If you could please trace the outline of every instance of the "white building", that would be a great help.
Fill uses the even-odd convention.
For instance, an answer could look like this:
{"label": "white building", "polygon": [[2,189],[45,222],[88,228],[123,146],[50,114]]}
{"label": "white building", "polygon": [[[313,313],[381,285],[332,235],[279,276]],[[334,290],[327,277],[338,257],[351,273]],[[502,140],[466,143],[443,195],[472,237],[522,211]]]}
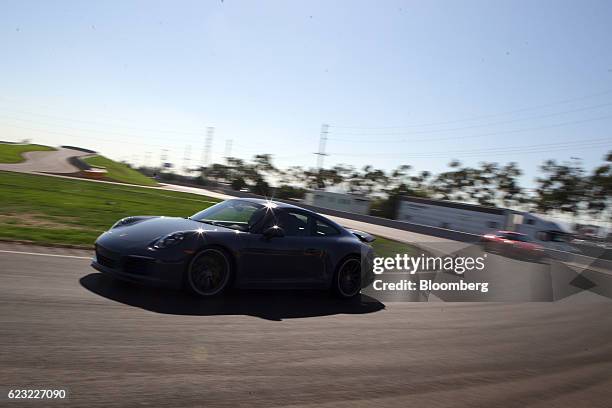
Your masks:
{"label": "white building", "polygon": [[401,198],[397,212],[397,220],[423,225],[448,229],[479,235],[500,230],[507,230],[522,233],[544,246],[549,248],[567,251],[573,251],[572,247],[567,243],[569,236],[568,231],[556,223],[530,213],[501,208],[491,207],[447,201],[410,197]]}
{"label": "white building", "polygon": [[306,204],[319,207],[359,214],[369,214],[370,200],[362,196],[356,195],[315,190],[313,191],[307,192],[303,201]]}

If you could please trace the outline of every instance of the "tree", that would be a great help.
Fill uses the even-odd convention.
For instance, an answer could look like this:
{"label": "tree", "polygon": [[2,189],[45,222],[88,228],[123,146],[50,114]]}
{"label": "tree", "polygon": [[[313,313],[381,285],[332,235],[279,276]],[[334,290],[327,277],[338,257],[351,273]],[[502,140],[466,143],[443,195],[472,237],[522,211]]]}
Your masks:
{"label": "tree", "polygon": [[401,197],[406,195],[424,197],[428,197],[428,190],[427,183],[431,173],[424,171],[414,176],[410,176],[409,172],[412,167],[409,165],[401,165],[389,173],[389,174],[384,180],[384,187],[381,189],[385,196],[374,200],[371,207],[371,214],[392,219],[396,217],[397,212]]}
{"label": "tree", "polygon": [[428,196],[429,185],[430,179],[432,175],[430,171],[421,171],[419,174],[410,178],[415,195],[422,196]]}
{"label": "tree", "polygon": [[[589,178],[588,200],[587,211],[594,216],[599,216],[607,210],[612,210],[612,150],[604,157],[606,163],[594,169],[592,174]],[[607,218],[612,219],[612,212]]]}
{"label": "tree", "polygon": [[475,199],[481,203],[485,200],[476,193],[475,187],[478,185],[480,172],[477,169],[469,167],[461,167],[461,162],[454,160],[449,163],[449,167],[453,170],[441,173],[433,180],[432,187],[439,199],[449,200],[468,201]]}
{"label": "tree", "polygon": [[533,201],[537,210],[546,213],[553,211],[558,211],[575,215],[581,211],[587,198],[588,181],[585,177],[585,172],[579,160],[575,160],[561,164],[553,160],[547,160],[539,167],[545,176],[537,178],[538,187]]}
{"label": "tree", "polygon": [[362,172],[353,172],[349,181],[349,191],[366,195],[371,195],[375,193],[379,193],[384,187],[388,179],[388,178],[384,171],[380,169],[374,169],[371,165],[367,165],[362,168]]}
{"label": "tree", "polygon": [[275,189],[274,198],[283,199],[301,199],[305,197],[306,190],[302,188],[289,185],[282,185]]}
{"label": "tree", "polygon": [[430,186],[438,198],[452,200],[473,202],[487,206],[513,206],[525,202],[526,198],[518,183],[518,179],[522,174],[516,163],[512,162],[500,167],[499,163],[489,162],[481,162],[478,167],[463,167],[459,161],[455,160],[448,164],[452,170],[441,173],[433,180]]}
{"label": "tree", "polygon": [[529,201],[523,190],[519,185],[518,178],[523,174],[516,162],[512,162],[498,169],[496,176],[497,191],[499,192],[499,200],[507,207],[513,207],[525,204]]}
{"label": "tree", "polygon": [[238,191],[246,187],[247,185],[246,181],[241,177],[237,177],[233,179],[230,184],[232,189],[236,191]]}

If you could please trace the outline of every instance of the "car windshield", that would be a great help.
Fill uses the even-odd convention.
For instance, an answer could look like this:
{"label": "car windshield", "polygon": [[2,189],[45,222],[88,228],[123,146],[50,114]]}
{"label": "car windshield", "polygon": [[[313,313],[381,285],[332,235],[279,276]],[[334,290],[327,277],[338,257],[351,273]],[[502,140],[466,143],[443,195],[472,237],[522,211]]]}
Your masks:
{"label": "car windshield", "polygon": [[214,205],[188,218],[196,221],[244,231],[248,231],[252,225],[254,225],[262,212],[257,212],[265,206],[249,201],[241,200],[229,200]]}

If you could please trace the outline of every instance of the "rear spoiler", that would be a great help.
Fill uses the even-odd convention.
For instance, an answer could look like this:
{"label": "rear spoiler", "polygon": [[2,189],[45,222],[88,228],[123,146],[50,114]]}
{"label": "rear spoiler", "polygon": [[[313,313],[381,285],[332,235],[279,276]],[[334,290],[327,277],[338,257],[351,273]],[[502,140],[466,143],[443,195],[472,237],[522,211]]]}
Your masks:
{"label": "rear spoiler", "polygon": [[359,240],[366,243],[370,243],[374,241],[375,237],[365,232],[358,230],[352,229],[348,229],[348,231],[355,235],[355,236],[359,238]]}

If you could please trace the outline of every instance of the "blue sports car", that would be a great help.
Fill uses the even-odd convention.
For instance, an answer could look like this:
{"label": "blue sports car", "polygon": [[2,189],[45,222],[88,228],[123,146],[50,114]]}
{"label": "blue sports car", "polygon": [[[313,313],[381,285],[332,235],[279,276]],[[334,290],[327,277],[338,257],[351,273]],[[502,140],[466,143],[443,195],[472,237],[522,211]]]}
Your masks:
{"label": "blue sports car", "polygon": [[231,199],[212,206],[188,218],[156,216],[134,216],[121,219],[97,239],[92,266],[99,271],[126,280],[182,288],[198,296],[205,297],[217,295],[232,287],[245,288],[285,288],[324,289],[332,291],[341,298],[352,298],[373,281],[372,267],[373,251],[369,244],[374,238],[366,233],[347,229],[316,213],[293,205],[260,199]]}

